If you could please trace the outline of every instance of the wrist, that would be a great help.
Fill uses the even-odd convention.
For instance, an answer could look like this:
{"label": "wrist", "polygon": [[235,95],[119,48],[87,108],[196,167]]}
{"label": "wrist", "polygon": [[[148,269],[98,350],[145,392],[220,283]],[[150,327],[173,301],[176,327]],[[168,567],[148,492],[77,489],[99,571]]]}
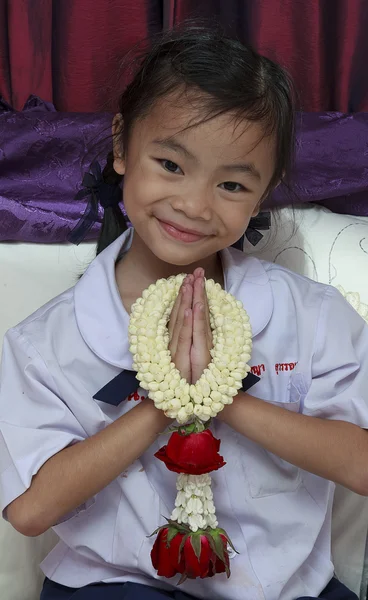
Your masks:
{"label": "wrist", "polygon": [[236,415],[241,408],[244,403],[248,401],[251,396],[244,392],[240,392],[233,398],[233,403],[229,405],[225,405],[222,411],[218,413],[217,418],[222,421],[231,426],[235,418],[236,420]]}
{"label": "wrist", "polygon": [[165,429],[173,423],[173,419],[170,418],[165,415],[164,411],[156,408],[153,401],[148,397],[142,401],[139,405],[144,412],[148,419],[155,424],[155,427],[158,434],[162,433]]}

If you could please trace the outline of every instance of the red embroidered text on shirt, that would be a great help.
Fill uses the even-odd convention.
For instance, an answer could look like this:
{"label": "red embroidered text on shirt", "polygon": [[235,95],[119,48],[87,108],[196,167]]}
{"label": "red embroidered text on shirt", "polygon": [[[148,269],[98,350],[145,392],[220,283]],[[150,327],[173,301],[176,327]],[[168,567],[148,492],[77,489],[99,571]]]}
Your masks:
{"label": "red embroidered text on shirt", "polygon": [[259,377],[261,375],[261,371],[265,372],[265,366],[264,364],[260,364],[260,365],[251,366],[251,373]]}
{"label": "red embroidered text on shirt", "polygon": [[277,376],[279,373],[279,371],[290,371],[294,369],[297,364],[297,362],[292,362],[290,363],[276,363],[275,365],[275,369]]}

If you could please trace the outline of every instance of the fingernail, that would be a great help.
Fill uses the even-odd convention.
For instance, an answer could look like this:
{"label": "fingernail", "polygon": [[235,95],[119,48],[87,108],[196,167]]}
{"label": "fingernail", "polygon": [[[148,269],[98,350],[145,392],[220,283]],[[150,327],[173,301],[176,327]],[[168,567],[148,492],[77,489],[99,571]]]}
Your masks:
{"label": "fingernail", "polygon": [[201,285],[203,289],[205,286],[205,282],[203,278],[201,281]]}
{"label": "fingernail", "polygon": [[186,289],[186,285],[183,285],[182,288],[182,293],[185,293]]}
{"label": "fingernail", "polygon": [[186,309],[184,315],[185,313],[185,317],[188,318],[190,314],[190,309]]}
{"label": "fingernail", "polygon": [[199,310],[202,312],[204,309],[204,305],[202,304],[199,305]]}

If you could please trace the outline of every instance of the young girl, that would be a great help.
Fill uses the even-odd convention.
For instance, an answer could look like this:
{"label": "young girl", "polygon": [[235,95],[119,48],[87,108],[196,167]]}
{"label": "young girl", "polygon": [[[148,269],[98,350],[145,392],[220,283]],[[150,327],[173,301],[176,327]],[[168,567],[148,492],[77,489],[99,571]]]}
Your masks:
{"label": "young girl", "polygon": [[[145,57],[136,76],[121,97],[119,113],[114,120],[114,152],[109,156],[103,179],[94,186],[106,211],[97,256],[79,282],[5,335],[1,388],[1,500],[5,518],[22,534],[35,537],[53,526],[61,541],[41,565],[46,577],[41,600],[202,598],[228,600],[293,600],[304,596],[337,599],[356,597],[335,579],[331,556],[331,511],[335,481],[360,494],[368,495],[368,394],[368,327],[335,289],[310,281],[279,266],[258,261],[233,248],[269,193],[285,178],[293,147],[293,113],[291,83],[278,65],[215,31],[192,29],[164,36]],[[127,336],[130,308],[142,291],[160,278],[183,272],[187,274],[169,324],[172,357],[183,376],[195,382],[209,362],[210,336],[203,276],[214,279],[245,305],[253,330],[252,366],[259,367],[260,379],[220,413],[211,426],[222,442],[221,451],[228,464],[212,476],[218,520],[230,536],[238,553],[231,557],[231,575],[186,581],[178,590],[175,580],[158,577],[151,564],[152,532],[163,523],[175,500],[175,475],[153,456],[163,443],[162,433],[172,422],[137,388]],[[124,204],[133,229],[126,229],[116,191],[123,175]]]}

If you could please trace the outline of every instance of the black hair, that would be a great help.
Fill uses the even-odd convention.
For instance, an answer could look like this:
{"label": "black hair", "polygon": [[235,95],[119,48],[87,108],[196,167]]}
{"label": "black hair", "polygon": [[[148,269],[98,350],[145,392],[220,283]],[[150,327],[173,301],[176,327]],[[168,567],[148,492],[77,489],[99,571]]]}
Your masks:
{"label": "black hair", "polygon": [[[200,118],[189,127],[226,113],[231,113],[239,124],[244,120],[262,123],[264,136],[274,136],[276,163],[274,172],[265,194],[265,198],[280,181],[284,181],[289,171],[294,151],[294,94],[292,81],[286,71],[279,65],[256,52],[250,47],[226,36],[220,28],[197,26],[191,24],[163,33],[152,41],[149,49],[144,51],[136,60],[137,66],[136,74],[121,96],[119,103],[119,112],[122,116],[122,127],[117,133],[117,141],[125,152],[134,123],[148,115],[155,102],[168,95],[181,90],[194,94],[195,104]],[[98,243],[98,254],[127,228],[121,208],[106,210]],[[105,182],[120,184],[123,178],[113,170],[113,156],[110,151],[103,174]]]}

